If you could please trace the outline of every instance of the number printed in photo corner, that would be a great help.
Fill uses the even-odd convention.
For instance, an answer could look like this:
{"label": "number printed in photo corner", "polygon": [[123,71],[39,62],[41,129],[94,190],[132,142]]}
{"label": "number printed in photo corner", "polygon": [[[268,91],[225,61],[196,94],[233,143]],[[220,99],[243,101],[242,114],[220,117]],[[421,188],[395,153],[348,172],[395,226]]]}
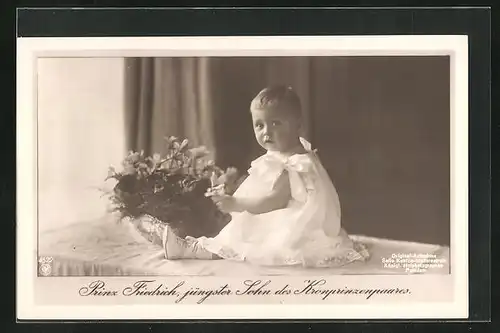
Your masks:
{"label": "number printed in photo corner", "polygon": [[51,257],[47,257],[43,256],[39,258],[38,263],[39,263],[38,268],[39,275],[44,276],[50,276],[52,272],[52,268],[53,258]]}

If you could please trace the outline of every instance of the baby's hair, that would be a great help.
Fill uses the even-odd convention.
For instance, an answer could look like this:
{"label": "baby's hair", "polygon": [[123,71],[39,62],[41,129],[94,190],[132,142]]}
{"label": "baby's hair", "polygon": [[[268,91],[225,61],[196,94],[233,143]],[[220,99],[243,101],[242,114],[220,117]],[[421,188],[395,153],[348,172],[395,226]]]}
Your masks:
{"label": "baby's hair", "polygon": [[301,114],[301,102],[299,97],[295,91],[291,87],[283,85],[278,85],[274,86],[268,87],[260,91],[257,95],[252,101],[250,106],[250,110],[263,110],[272,108],[276,108],[284,110],[292,113],[296,116],[300,118]]}

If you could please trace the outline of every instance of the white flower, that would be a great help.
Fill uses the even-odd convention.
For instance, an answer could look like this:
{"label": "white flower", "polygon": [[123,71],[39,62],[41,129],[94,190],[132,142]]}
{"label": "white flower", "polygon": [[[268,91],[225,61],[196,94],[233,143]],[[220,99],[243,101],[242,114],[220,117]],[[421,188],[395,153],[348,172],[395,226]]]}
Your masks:
{"label": "white flower", "polygon": [[198,147],[192,148],[189,150],[191,154],[194,159],[201,157],[203,157],[209,154],[209,150],[204,146],[200,146]]}
{"label": "white flower", "polygon": [[136,172],[136,168],[131,164],[126,164],[124,167],[124,174],[128,175],[135,174]]}
{"label": "white flower", "polygon": [[134,163],[138,161],[140,156],[140,154],[139,153],[130,151],[128,157],[127,155],[126,161],[131,162],[129,163]]}
{"label": "white flower", "polygon": [[161,155],[157,153],[155,153],[152,158],[151,161],[152,159],[152,161],[155,165],[160,163],[161,161]]}
{"label": "white flower", "polygon": [[108,178],[111,178],[115,176],[116,175],[116,171],[114,167],[115,166],[110,166],[108,169]]}

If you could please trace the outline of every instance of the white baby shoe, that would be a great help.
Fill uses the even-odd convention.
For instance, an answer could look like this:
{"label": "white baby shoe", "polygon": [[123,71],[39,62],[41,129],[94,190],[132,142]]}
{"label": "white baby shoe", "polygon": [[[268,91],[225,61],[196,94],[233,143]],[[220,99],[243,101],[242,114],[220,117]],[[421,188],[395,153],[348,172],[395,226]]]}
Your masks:
{"label": "white baby shoe", "polygon": [[199,245],[197,241],[188,241],[177,236],[173,231],[171,227],[167,225],[164,229],[163,234],[162,241],[166,259],[170,260],[189,259],[195,259],[208,260],[215,259],[216,256],[212,253],[206,250]]}

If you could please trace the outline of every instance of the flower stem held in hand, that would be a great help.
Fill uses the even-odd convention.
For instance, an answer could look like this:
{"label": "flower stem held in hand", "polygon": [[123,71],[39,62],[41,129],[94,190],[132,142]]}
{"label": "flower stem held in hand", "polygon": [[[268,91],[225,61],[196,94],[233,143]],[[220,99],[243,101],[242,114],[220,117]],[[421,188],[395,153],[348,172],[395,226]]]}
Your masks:
{"label": "flower stem held in hand", "polygon": [[288,175],[285,171],[278,179],[269,194],[259,197],[236,197],[222,193],[212,193],[208,195],[216,204],[219,208],[221,210],[228,213],[233,212],[241,212],[246,211],[252,214],[260,214],[269,212],[275,210],[285,208],[288,204],[291,198],[291,190],[290,188]]}

